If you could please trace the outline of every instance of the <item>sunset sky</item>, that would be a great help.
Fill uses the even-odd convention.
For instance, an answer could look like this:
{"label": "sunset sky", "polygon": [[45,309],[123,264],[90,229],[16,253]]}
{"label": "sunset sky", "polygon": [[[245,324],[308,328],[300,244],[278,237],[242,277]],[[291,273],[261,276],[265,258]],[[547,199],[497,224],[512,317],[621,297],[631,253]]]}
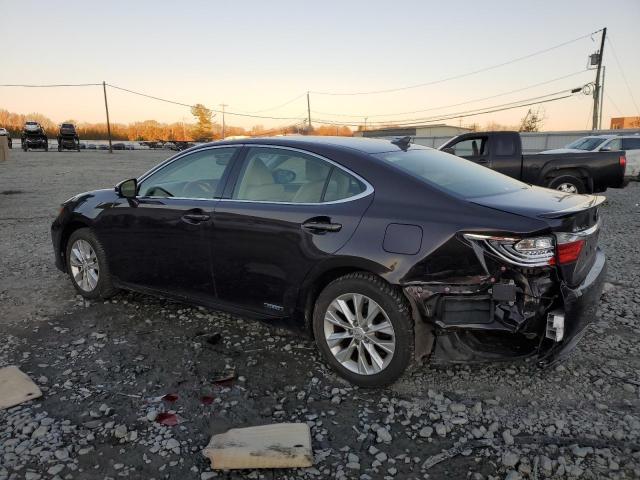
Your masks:
{"label": "sunset sky", "polygon": [[[636,102],[640,104],[640,0],[582,1],[398,1],[394,2],[356,1],[289,2],[285,1],[203,2],[120,1],[98,2],[69,0],[51,7],[46,2],[0,0],[1,23],[0,30],[0,84],[95,83],[102,81],[188,104],[202,103],[213,109],[226,102],[228,111],[280,117],[306,118],[306,91],[341,93],[391,89],[439,80],[510,61],[607,27],[612,42],[605,46],[606,75],[603,126],[608,127],[610,117],[640,115],[613,55],[612,44]],[[356,122],[410,119],[495,106],[577,87],[594,80],[596,71],[585,71],[588,55],[599,49],[599,33],[531,58],[456,80],[395,92],[365,95],[341,95],[311,94],[312,119]],[[55,120],[105,121],[101,86],[76,88],[34,89],[0,87],[0,108],[19,113],[39,112]],[[166,122],[191,121],[190,109],[108,90],[112,122],[129,122],[150,119]],[[583,129],[591,126],[591,97],[581,95],[545,105],[545,130]],[[516,125],[526,112],[527,107],[462,119],[462,124],[495,122]],[[544,85],[474,103],[411,114],[391,114],[442,107],[500,94],[572,74],[576,74]],[[268,127],[293,123],[288,120],[251,119],[229,115],[226,123],[247,127],[258,123]],[[461,124],[457,119],[438,123]],[[292,100],[289,104],[275,109],[271,108]]]}

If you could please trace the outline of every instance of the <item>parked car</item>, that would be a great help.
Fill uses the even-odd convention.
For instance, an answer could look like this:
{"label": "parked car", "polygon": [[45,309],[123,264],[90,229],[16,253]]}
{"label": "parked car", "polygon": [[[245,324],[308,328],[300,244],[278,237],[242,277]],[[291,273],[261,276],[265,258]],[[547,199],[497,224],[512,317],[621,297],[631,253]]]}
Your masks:
{"label": "parked car", "polygon": [[109,150],[109,145],[105,144],[99,144],[97,147],[98,150]]}
{"label": "parked car", "polygon": [[87,149],[92,150],[96,150],[97,148],[96,144],[90,143],[87,145]]}
{"label": "parked car", "polygon": [[206,144],[177,154],[139,177],[126,180],[112,188],[79,194],[65,202],[51,229],[57,268],[67,272],[76,291],[88,299],[106,299],[121,289],[141,291],[270,320],[291,318],[312,334],[323,358],[343,377],[360,386],[380,386],[396,380],[415,359],[428,358],[435,362],[458,362],[530,357],[541,365],[550,365],[564,358],[573,349],[594,316],[605,276],[605,256],[598,247],[600,196],[567,194],[529,185],[456,156],[406,142],[340,137],[272,137]]}
{"label": "parked car", "polygon": [[21,143],[22,149],[26,152],[29,148],[43,149],[48,152],[48,138],[42,125],[35,121],[26,121],[23,127],[23,130],[21,136]]}
{"label": "parked car", "polygon": [[633,135],[599,135],[583,137],[569,144],[564,148],[549,150],[541,152],[546,154],[569,153],[595,152],[610,151],[624,151],[627,163],[626,168],[625,175],[628,179],[640,181],[640,134]]}
{"label": "parked car", "polygon": [[518,132],[474,132],[456,136],[438,149],[451,153],[530,184],[556,189],[569,193],[583,193],[604,192],[608,188],[621,188],[626,184],[625,175],[626,158],[624,152],[572,153],[542,154],[523,154],[521,138]]}
{"label": "parked car", "polygon": [[80,151],[81,147],[79,137],[77,133],[75,125],[71,123],[63,123],[60,125],[59,132],[57,137],[58,147],[58,151],[67,150],[75,150]]}
{"label": "parked car", "polygon": [[10,133],[4,128],[0,128],[0,136],[8,137],[7,138],[8,144],[8,148],[12,149],[12,141]]}
{"label": "parked car", "polygon": [[124,143],[118,142],[120,143],[113,143],[112,145],[112,149],[115,150],[125,150],[126,148]]}

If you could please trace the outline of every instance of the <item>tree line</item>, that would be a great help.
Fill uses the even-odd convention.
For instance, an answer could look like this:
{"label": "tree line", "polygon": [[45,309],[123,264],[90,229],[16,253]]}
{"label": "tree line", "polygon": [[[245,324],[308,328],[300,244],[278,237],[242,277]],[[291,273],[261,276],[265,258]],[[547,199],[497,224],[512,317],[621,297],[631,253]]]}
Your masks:
{"label": "tree line", "polygon": [[[182,122],[165,123],[154,120],[148,120],[126,124],[122,123],[111,123],[111,135],[113,140],[148,141],[206,141],[222,139],[222,125],[207,118],[207,113],[192,111],[196,123]],[[352,131],[347,127],[337,127],[329,125],[323,125],[313,128],[311,132],[305,125],[292,125],[273,128],[268,128],[261,125],[257,125],[247,128],[225,124],[225,137],[236,136],[255,136],[299,133],[303,134],[353,136]],[[19,114],[0,108],[0,127],[6,128],[12,137],[20,137],[24,123],[28,121],[37,121],[42,125],[48,137],[56,137],[60,125],[41,113]],[[67,119],[62,123],[71,123],[75,124],[80,138],[95,140],[108,140],[108,134],[106,122],[91,123]]]}

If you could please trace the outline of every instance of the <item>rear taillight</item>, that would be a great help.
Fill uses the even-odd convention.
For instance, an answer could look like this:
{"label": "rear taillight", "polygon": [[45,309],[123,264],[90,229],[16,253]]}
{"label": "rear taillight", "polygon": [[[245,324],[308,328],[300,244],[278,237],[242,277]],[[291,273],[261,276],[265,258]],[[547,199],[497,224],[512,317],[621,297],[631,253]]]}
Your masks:
{"label": "rear taillight", "polygon": [[579,257],[585,242],[585,241],[581,239],[579,240],[572,241],[565,243],[561,243],[558,240],[557,249],[557,264],[566,264],[575,262]]}
{"label": "rear taillight", "polygon": [[625,155],[621,155],[619,158],[619,165],[622,167],[623,171],[626,169],[626,157]]}
{"label": "rear taillight", "polygon": [[502,259],[512,264],[524,267],[540,267],[554,264],[554,257],[555,245],[554,238],[550,236],[540,237],[522,238],[506,237],[470,233],[463,235],[467,240],[480,243],[488,250]]}

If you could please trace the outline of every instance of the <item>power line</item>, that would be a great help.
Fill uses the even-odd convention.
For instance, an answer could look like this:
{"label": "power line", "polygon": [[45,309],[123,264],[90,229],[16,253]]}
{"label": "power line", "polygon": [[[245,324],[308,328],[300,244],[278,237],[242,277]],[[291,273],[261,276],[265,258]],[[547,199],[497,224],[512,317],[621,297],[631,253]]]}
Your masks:
{"label": "power line", "polygon": [[448,105],[404,112],[400,112],[384,114],[351,114],[333,113],[314,111],[311,112],[323,115],[340,116],[347,117],[362,118],[385,117],[408,114],[418,113],[449,108],[483,101],[523,91],[540,86],[552,83],[557,81],[575,76],[590,71],[588,69],[554,78],[549,80],[524,87],[506,92],[485,97]]}
{"label": "power line", "polygon": [[263,109],[253,111],[243,112],[244,113],[254,114],[255,113],[260,113],[268,111],[275,110],[279,109],[285,106],[290,104],[306,95],[306,92],[303,92],[303,93],[281,104],[279,104],[275,106]]}
{"label": "power line", "polygon": [[465,73],[452,76],[432,81],[401,87],[378,90],[355,92],[333,92],[311,91],[310,93],[321,95],[332,95],[339,96],[343,95],[347,96],[364,95],[387,93],[412,89],[441,83],[466,77],[505,66],[517,62],[534,57],[565,46],[591,36],[601,31],[602,29],[573,39],[542,50],[541,50],[504,62]]}
{"label": "power line", "polygon": [[75,87],[98,86],[102,86],[102,83],[83,83],[81,84],[0,84],[0,87],[14,87],[37,88],[45,88],[66,87]]}
{"label": "power line", "polygon": [[[419,125],[425,121],[433,122],[480,115],[502,111],[539,104],[552,102],[572,97],[575,93],[572,93],[559,97],[543,100],[534,101],[530,103],[519,104],[517,105],[481,111],[476,111],[475,113],[461,114],[452,114],[440,117],[433,117],[427,120],[423,120],[419,122],[410,122],[406,123],[392,122],[386,122],[395,127],[406,127]],[[327,124],[336,125],[357,126],[361,125],[360,123],[342,122],[338,122],[321,119],[316,122]]]}
{"label": "power line", "polygon": [[[457,115],[451,118],[458,118],[457,114],[466,114],[471,113],[489,108],[496,108],[505,107],[529,101],[539,100],[569,92],[574,92],[578,89],[565,89],[563,90],[543,95],[528,98],[488,107],[483,107],[456,113],[445,114],[441,114],[441,116]],[[433,116],[429,117],[425,117],[399,120],[393,121],[397,123],[415,123],[419,122],[432,121]],[[383,121],[368,122],[374,124],[386,124],[390,123],[388,119]]]}
{"label": "power line", "polygon": [[107,86],[119,90],[123,91],[140,96],[168,103],[186,107],[191,108],[195,106],[193,105],[166,99],[159,97],[146,94],[128,89],[111,84],[107,83]]}
{"label": "power line", "polygon": [[610,37],[608,37],[607,40],[610,46],[615,60],[617,64],[626,86],[629,94],[636,109],[636,113],[640,116],[640,110],[633,94],[622,66],[617,55],[614,47]]}
{"label": "power line", "polygon": [[[193,105],[183,103],[155,96],[132,90],[110,84],[106,84],[110,87],[130,93],[136,95],[164,102],[192,108]],[[264,119],[281,120],[300,120],[296,117],[285,117],[263,116],[244,113],[227,111],[225,110],[224,114],[243,117]],[[209,108],[210,111],[217,113],[222,113],[222,110]]]}
{"label": "power line", "polygon": [[622,117],[624,115],[622,111],[613,100],[606,91],[605,94],[605,95],[607,99],[611,104],[618,112]]}

